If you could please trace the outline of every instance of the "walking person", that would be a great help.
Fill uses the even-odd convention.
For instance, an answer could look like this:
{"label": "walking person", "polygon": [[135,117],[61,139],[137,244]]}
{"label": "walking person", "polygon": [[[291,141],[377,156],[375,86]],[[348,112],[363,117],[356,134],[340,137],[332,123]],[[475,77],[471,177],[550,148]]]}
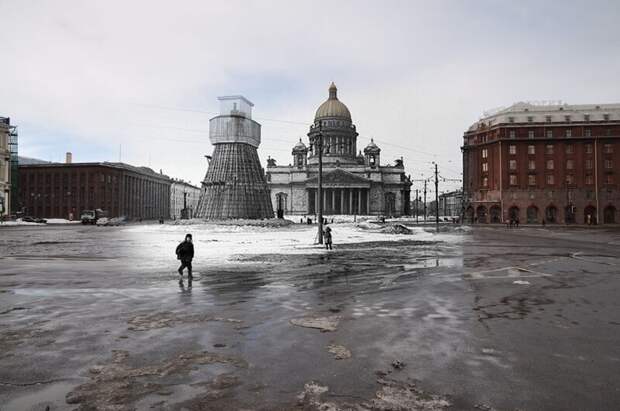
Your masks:
{"label": "walking person", "polygon": [[329,226],[324,229],[324,233],[323,236],[326,249],[332,250],[332,238],[331,229]]}
{"label": "walking person", "polygon": [[183,282],[183,270],[187,267],[188,275],[188,286],[191,287],[193,278],[192,273],[192,260],[194,256],[194,249],[191,234],[187,234],[184,241],[177,246],[176,251],[177,259],[181,261],[181,266],[177,269],[180,276],[179,282],[182,286]]}

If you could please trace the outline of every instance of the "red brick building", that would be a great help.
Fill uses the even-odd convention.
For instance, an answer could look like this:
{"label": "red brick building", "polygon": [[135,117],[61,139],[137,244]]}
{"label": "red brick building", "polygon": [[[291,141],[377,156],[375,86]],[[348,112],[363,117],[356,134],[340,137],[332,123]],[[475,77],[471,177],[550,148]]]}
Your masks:
{"label": "red brick building", "polygon": [[580,105],[540,105],[525,103],[519,103],[482,118],[464,133],[463,158],[464,206],[466,221],[485,223],[498,223],[516,219],[523,223],[548,223],[609,224],[619,222],[618,210],[620,206],[620,104]]}
{"label": "red brick building", "polygon": [[20,205],[25,214],[35,217],[68,219],[72,215],[74,219],[78,219],[82,210],[99,208],[107,211],[110,217],[124,216],[131,219],[155,219],[161,216],[169,217],[171,179],[167,176],[157,173],[146,167],[136,167],[122,163],[54,163],[19,165],[20,184],[19,189]]}

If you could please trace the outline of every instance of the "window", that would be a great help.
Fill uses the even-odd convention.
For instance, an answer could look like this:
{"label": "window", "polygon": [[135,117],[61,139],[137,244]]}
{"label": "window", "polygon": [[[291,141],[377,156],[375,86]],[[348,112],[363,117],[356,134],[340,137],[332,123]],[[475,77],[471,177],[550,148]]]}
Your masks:
{"label": "window", "polygon": [[516,154],[516,145],[510,145],[509,148],[509,154],[514,155]]}
{"label": "window", "polygon": [[529,160],[528,163],[528,169],[531,170],[535,170],[536,168],[536,164],[534,160]]}
{"label": "window", "polygon": [[590,115],[588,114],[584,114],[584,121],[589,122],[590,120]]}
{"label": "window", "polygon": [[606,184],[614,184],[614,178],[613,174],[607,174],[606,177]]}
{"label": "window", "polygon": [[593,176],[589,174],[585,176],[585,184],[588,185],[592,185],[593,183]]}
{"label": "window", "polygon": [[554,168],[554,160],[550,159],[551,160],[547,160],[546,165],[547,170],[553,170]]}
{"label": "window", "polygon": [[517,185],[517,176],[513,174],[512,173],[509,177],[510,185]]}
{"label": "window", "polygon": [[569,115],[565,115],[565,117],[564,117],[566,122],[570,122],[571,120],[571,116]]}
{"label": "window", "polygon": [[572,136],[572,130],[570,129],[566,129],[565,133],[567,138],[573,137]]}
{"label": "window", "polygon": [[488,151],[486,148],[482,150],[482,158],[487,158],[488,156]]}
{"label": "window", "polygon": [[553,185],[554,183],[554,175],[550,174],[546,175],[546,184],[549,185]]}
{"label": "window", "polygon": [[535,146],[533,145],[528,145],[528,154],[530,155],[534,155],[535,153]]}
{"label": "window", "polygon": [[528,133],[528,138],[530,139],[534,139],[534,132],[533,130],[529,130]]}
{"label": "window", "polygon": [[587,154],[591,154],[592,152],[592,144],[586,144],[585,147],[585,151]]}
{"label": "window", "polygon": [[516,160],[510,160],[509,163],[509,169],[511,170],[515,170],[517,169],[517,165]]}
{"label": "window", "polygon": [[554,146],[552,145],[546,145],[545,149],[545,153],[549,155],[552,155],[554,152]]}
{"label": "window", "polygon": [[508,117],[509,124],[510,123],[514,123],[514,117]]}
{"label": "window", "polygon": [[584,133],[586,137],[591,137],[591,129],[588,128],[584,130]]}
{"label": "window", "polygon": [[574,168],[574,160],[570,159],[566,161],[566,169],[569,170],[573,170]]}
{"label": "window", "polygon": [[533,118],[532,116],[528,116],[527,119],[527,120],[529,123],[533,122]]}
{"label": "window", "polygon": [[609,154],[613,153],[613,148],[612,144],[604,144],[604,153]]}
{"label": "window", "polygon": [[488,187],[488,177],[483,177],[482,182],[482,186],[484,187]]}
{"label": "window", "polygon": [[605,121],[609,121],[609,113],[608,115],[607,113],[603,115],[604,122]]}
{"label": "window", "polygon": [[570,174],[566,175],[566,183],[569,185],[573,185],[574,183],[574,175]]}
{"label": "window", "polygon": [[605,169],[611,169],[613,168],[613,164],[612,160],[608,159],[606,159],[604,163],[605,167]]}
{"label": "window", "polygon": [[585,168],[588,169],[592,169],[593,167],[593,163],[592,159],[586,159],[585,164]]}
{"label": "window", "polygon": [[568,144],[567,146],[566,144],[566,150],[565,150],[567,154],[573,154],[574,150],[574,148],[572,144]]}
{"label": "window", "polygon": [[546,122],[550,123],[552,120],[552,116],[548,115],[546,117]]}
{"label": "window", "polygon": [[514,130],[510,130],[509,133],[509,138],[511,139],[515,139],[516,135]]}
{"label": "window", "polygon": [[482,164],[482,171],[484,172],[488,172],[488,162],[487,164],[486,162]]}
{"label": "window", "polygon": [[537,185],[536,184],[536,175],[529,175],[528,178],[528,185],[533,186]]}
{"label": "window", "polygon": [[547,130],[547,134],[546,132],[547,138],[553,138],[553,131],[551,130]]}

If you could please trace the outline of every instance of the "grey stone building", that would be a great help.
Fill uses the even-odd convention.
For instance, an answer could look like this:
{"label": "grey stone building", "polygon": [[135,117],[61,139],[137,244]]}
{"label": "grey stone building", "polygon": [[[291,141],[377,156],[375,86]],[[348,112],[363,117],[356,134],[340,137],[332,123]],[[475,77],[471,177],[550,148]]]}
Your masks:
{"label": "grey stone building", "polygon": [[332,83],[329,89],[329,97],[317,110],[308,134],[309,147],[301,140],[292,148],[293,164],[288,166],[278,166],[273,158],[268,159],[266,175],[271,194],[272,205],[275,210],[283,210],[284,214],[303,215],[312,215],[317,213],[318,163],[318,155],[315,142],[320,131],[323,136],[324,145],[323,156],[323,214],[376,215],[396,216],[409,214],[410,204],[410,179],[406,176],[402,159],[396,160],[394,165],[381,165],[380,160],[381,149],[371,140],[363,150],[358,150],[357,132],[348,108],[338,99],[336,86]]}

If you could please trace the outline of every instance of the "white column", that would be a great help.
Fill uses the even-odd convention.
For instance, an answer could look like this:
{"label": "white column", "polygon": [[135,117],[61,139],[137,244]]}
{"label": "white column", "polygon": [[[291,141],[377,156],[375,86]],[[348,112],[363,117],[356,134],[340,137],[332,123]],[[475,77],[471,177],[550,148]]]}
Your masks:
{"label": "white column", "polygon": [[362,196],[362,190],[361,188],[357,190],[358,192],[358,199],[357,210],[357,214],[361,214],[362,208],[361,210]]}

